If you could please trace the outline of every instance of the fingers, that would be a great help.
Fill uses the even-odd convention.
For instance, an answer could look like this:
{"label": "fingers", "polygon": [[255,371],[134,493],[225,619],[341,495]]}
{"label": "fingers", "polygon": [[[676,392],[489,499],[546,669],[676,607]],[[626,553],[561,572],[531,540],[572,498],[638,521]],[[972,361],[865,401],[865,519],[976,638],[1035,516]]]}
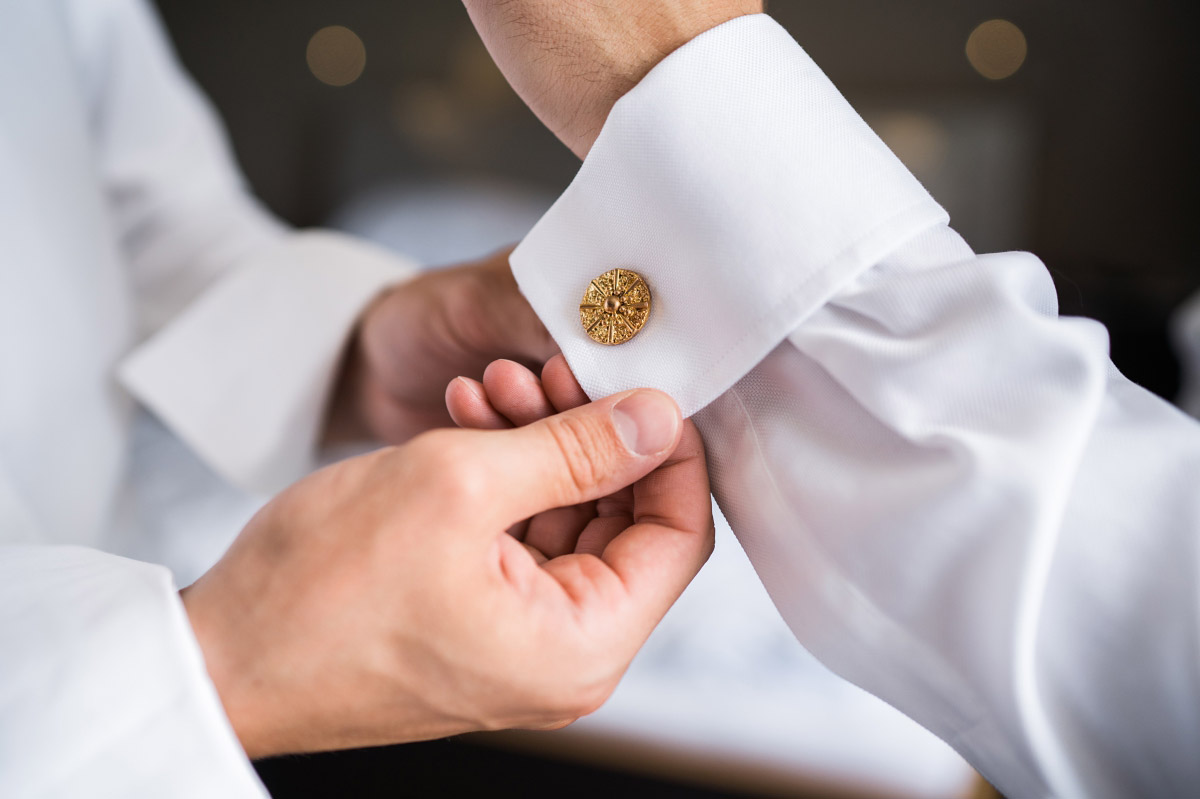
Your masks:
{"label": "fingers", "polygon": [[652,523],[678,529],[699,529],[712,526],[712,518],[707,467],[703,441],[696,426],[690,420],[685,422],[678,446],[668,459],[655,471],[633,486],[633,518],[635,523]]}
{"label": "fingers", "polygon": [[[595,505],[587,503],[574,507],[561,507],[531,519],[523,540],[552,558],[571,553],[602,555],[634,521],[676,530],[700,531],[702,539],[712,524],[702,443],[690,422],[684,427],[679,445],[661,467],[640,480],[636,486],[614,491]],[[499,428],[501,416],[505,422],[527,425],[554,412],[576,408],[588,402],[561,354],[547,362],[540,382],[526,368],[506,360],[489,365],[482,388],[483,396],[452,410],[457,421],[474,427]],[[613,554],[623,568],[636,569],[636,561],[623,561],[624,538]],[[684,573],[679,591],[692,576]],[[584,453],[585,461],[592,455]]]}
{"label": "fingers", "polygon": [[[550,559],[541,564],[547,591],[555,584],[616,642],[634,649],[640,645],[712,553],[713,533],[709,488],[702,441],[691,422],[683,422],[664,449],[638,463],[639,430],[622,416],[633,406],[622,407],[621,402],[664,402],[674,411],[674,403],[657,391],[639,390],[589,404],[561,354],[547,362],[540,381],[517,364],[492,365],[482,387],[487,397],[503,397],[492,410],[510,421],[529,425],[491,437],[509,442],[520,441],[541,452],[526,463],[519,481],[524,486],[542,485],[535,505],[519,490],[509,490],[506,520],[532,515],[524,541]],[[534,423],[525,421],[552,410],[567,411]],[[597,503],[578,504],[595,498]]]}
{"label": "fingers", "polygon": [[[553,509],[537,515],[530,519],[522,540],[544,553],[550,559],[576,551],[577,543],[581,533],[595,517],[595,504],[589,502],[571,506]],[[625,522],[626,527],[631,521],[627,518]]]}
{"label": "fingers", "polygon": [[630,526],[631,522],[628,516],[597,516],[589,521],[577,538],[574,550],[575,554],[600,556],[609,543]]}
{"label": "fingers", "polygon": [[[482,393],[482,402],[475,396],[457,398],[456,393],[464,390],[451,385],[447,397],[452,415],[461,426],[479,429],[504,429],[511,426],[523,426],[560,411],[586,403],[586,398],[578,388],[563,359],[559,355],[556,360],[563,374],[556,375],[554,385],[572,387],[579,393],[568,395],[559,388],[560,404],[552,405],[543,389],[542,382],[524,366],[505,360],[493,362],[485,370],[482,384],[466,381],[469,387]],[[596,515],[594,502],[549,510],[515,526],[509,531],[529,546],[544,554],[539,562],[575,551],[580,534]],[[631,522],[631,517],[625,516],[625,525]]]}
{"label": "fingers", "polygon": [[548,558],[547,555],[537,548],[527,543],[522,543],[525,549],[533,559],[535,564],[539,566],[547,562]]}
{"label": "fingers", "polygon": [[509,354],[520,359],[541,364],[558,351],[556,344],[520,290],[512,273],[508,259],[515,245],[503,248],[485,258],[480,262],[488,277],[487,302],[483,310],[493,320],[496,330],[502,331],[509,348]]}
{"label": "fingers", "polygon": [[[482,383],[465,377],[456,378],[447,388],[446,397],[447,408],[454,422],[462,427],[477,429],[504,429],[515,426],[522,426],[555,413],[556,409],[543,390],[541,381],[526,367],[513,361],[503,359],[492,362],[485,370]],[[575,402],[556,410],[564,410],[582,403]]]}
{"label": "fingers", "polygon": [[[597,518],[581,536],[580,545],[599,554],[599,558],[619,580],[626,596],[625,612],[615,623],[645,638],[711,555],[714,535],[704,449],[697,429],[688,421],[676,450],[662,466],[634,487],[634,524],[622,530],[615,524],[605,529],[604,518]],[[570,579],[575,583],[563,586],[579,605],[597,607],[607,614],[614,592],[603,571],[566,568],[556,573],[551,560],[546,566],[559,580]],[[590,541],[593,525],[598,527]]]}
{"label": "fingers", "polygon": [[678,447],[661,467],[634,487],[634,525],[611,541],[603,551],[603,559],[621,578],[645,613],[648,623],[655,624],[696,574],[712,551],[714,534],[709,485],[703,443],[698,431],[691,422],[686,422]]}
{"label": "fingers", "polygon": [[595,500],[639,480],[668,458],[678,442],[684,426],[679,408],[668,395],[652,389],[639,389],[610,397],[549,417],[517,429],[473,435],[471,463],[489,483],[496,481],[504,487],[489,499],[488,512],[498,514],[498,521],[508,524],[546,510]]}
{"label": "fingers", "polygon": [[513,425],[493,407],[488,399],[486,390],[481,383],[466,377],[457,377],[448,384],[445,397],[447,409],[454,423],[462,427],[474,429],[510,429]]}
{"label": "fingers", "polygon": [[576,380],[563,355],[559,354],[548,360],[543,369],[542,378],[543,389],[546,395],[555,408],[561,412],[587,403],[589,399]]}
{"label": "fingers", "polygon": [[546,416],[586,404],[589,398],[579,386],[562,355],[558,353],[546,363],[540,380],[524,366],[508,360],[498,360],[487,366],[482,383],[463,377],[457,378],[447,387],[446,398],[447,408],[454,422],[462,427],[476,429],[504,429],[514,426],[523,426]]}
{"label": "fingers", "polygon": [[523,426],[553,414],[555,410],[543,390],[541,382],[528,368],[509,360],[496,360],[486,368],[483,377],[483,385],[488,400],[494,409],[516,426]]}

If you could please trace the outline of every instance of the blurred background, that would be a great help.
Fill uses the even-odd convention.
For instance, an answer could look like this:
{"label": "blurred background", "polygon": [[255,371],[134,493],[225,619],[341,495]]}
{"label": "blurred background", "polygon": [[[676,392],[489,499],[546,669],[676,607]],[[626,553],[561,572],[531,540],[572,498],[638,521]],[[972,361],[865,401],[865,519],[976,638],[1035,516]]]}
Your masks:
{"label": "blurred background", "polygon": [[[1114,362],[1129,377],[1171,400],[1185,379],[1168,337],[1170,314],[1200,287],[1197,215],[1197,35],[1184,0],[841,0],[823,3],[773,0],[768,11],[799,40],[890,146],[949,210],[954,226],[980,251],[1027,249],[1039,254],[1054,275],[1064,313],[1100,318],[1111,330]],[[458,2],[354,0],[157,0],[184,63],[219,108],[254,191],[280,216],[297,225],[333,225],[374,239],[432,265],[467,259],[520,238],[572,178],[579,163],[523,106],[494,68]],[[972,773],[951,752],[888,708],[825,672],[794,643],[726,530],[713,560],[640,657],[615,698],[597,717],[561,733],[474,738],[261,763],[260,772],[276,796],[555,796],[956,796],[975,790]]]}

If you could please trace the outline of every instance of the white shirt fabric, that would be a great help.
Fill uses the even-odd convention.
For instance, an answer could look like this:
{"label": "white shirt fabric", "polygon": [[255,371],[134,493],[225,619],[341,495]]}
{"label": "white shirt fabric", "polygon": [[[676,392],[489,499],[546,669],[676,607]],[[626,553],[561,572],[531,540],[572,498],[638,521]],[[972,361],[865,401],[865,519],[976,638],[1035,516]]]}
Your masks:
{"label": "white shirt fabric", "polygon": [[[1108,360],[1106,330],[1094,321],[1058,318],[1055,290],[1044,266],[1028,253],[976,255],[949,226],[946,215],[877,138],[790,36],[768,17],[756,14],[709,30],[668,57],[616,105],[575,181],[511,257],[517,280],[593,398],[644,384],[667,390],[694,416],[706,442],[715,496],[780,611],[801,642],[835,671],[888,701],[949,742],[1008,796],[1180,796],[1200,793],[1200,424],[1122,377]],[[652,317],[628,344],[607,348],[588,339],[578,320],[578,304],[590,279],[615,266],[644,275],[654,295]]]}
{"label": "white shirt fabric", "polygon": [[225,718],[167,569],[104,552],[133,550],[156,530],[139,528],[126,474],[134,403],[149,407],[225,478],[248,492],[272,492],[311,469],[325,403],[342,348],[362,307],[383,287],[410,274],[409,263],[331,232],[290,233],[265,213],[243,187],[214,115],[173,60],[160,27],[144,0],[13,0],[0,4],[0,435],[0,797],[150,796],[257,797],[265,794]]}
{"label": "white shirt fabric", "polygon": [[1172,321],[1172,337],[1181,359],[1182,384],[1178,402],[1179,406],[1193,416],[1200,419],[1200,293],[1196,293],[1175,312]]}
{"label": "white shirt fabric", "polygon": [[[718,497],[791,628],[826,663],[909,713],[957,747],[1010,795],[1172,795],[1197,786],[1197,548],[1200,435],[1195,424],[1115,374],[1097,324],[1056,319],[1050,280],[1032,255],[975,256],[946,225],[943,213],[883,148],[791,39],[763,16],[722,25],[669,57],[617,107],[577,180],[513,259],[525,290],[593,395],[647,383],[673,391],[705,432]],[[229,729],[167,570],[106,553],[145,535],[129,512],[125,479],[131,407],[150,406],[218,472],[247,491],[271,491],[308,470],[339,351],[367,299],[408,272],[408,264],[329,233],[290,233],[264,214],[242,187],[212,114],[176,65],[144,0],[11,0],[0,32],[0,542],[0,796],[263,796],[263,790]],[[612,351],[590,345],[575,326],[575,306],[589,278],[616,264],[640,269],[655,289],[656,315],[636,340]]]}

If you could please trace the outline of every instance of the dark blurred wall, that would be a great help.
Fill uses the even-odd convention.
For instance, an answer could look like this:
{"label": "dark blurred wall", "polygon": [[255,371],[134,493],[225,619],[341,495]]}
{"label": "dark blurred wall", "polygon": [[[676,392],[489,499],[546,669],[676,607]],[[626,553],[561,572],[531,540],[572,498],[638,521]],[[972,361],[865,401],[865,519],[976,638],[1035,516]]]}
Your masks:
{"label": "dark blurred wall", "polygon": [[[1196,35],[1183,0],[1078,0],[1001,2],[849,0],[822,3],[773,0],[769,12],[793,33],[856,106],[1002,107],[1016,110],[1031,130],[1032,159],[1027,190],[1018,200],[1024,224],[999,245],[1033,250],[1047,262],[1058,283],[1064,312],[1100,317],[1114,333],[1114,359],[1128,375],[1166,396],[1174,392],[1176,377],[1163,330],[1168,311],[1200,283],[1200,249],[1196,245],[1197,105]],[[373,186],[404,179],[486,175],[515,179],[558,192],[570,180],[578,163],[517,100],[488,60],[458,1],[158,0],[185,63],[225,115],[239,157],[256,191],[281,215],[298,224],[318,224],[346,200]],[[1022,69],[1006,80],[990,81],[975,73],[964,55],[965,40],[976,25],[995,16],[1011,20],[1025,32],[1030,53]],[[365,72],[355,83],[337,89],[316,81],[305,63],[305,48],[314,31],[331,24],[345,25],[362,36],[367,55]],[[989,185],[973,187],[976,214],[988,214]]]}
{"label": "dark blurred wall", "polygon": [[[458,2],[353,0],[334,3],[309,0],[160,0],[160,9],[184,62],[223,113],[243,166],[257,192],[280,214],[296,224],[320,224],[343,200],[373,185],[395,180],[452,175],[506,175],[556,189],[567,184],[578,161],[537,123],[496,71]],[[368,57],[362,77],[349,86],[335,88],[316,81],[306,64],[306,44],[317,29],[334,24],[347,26],[363,39]]]}

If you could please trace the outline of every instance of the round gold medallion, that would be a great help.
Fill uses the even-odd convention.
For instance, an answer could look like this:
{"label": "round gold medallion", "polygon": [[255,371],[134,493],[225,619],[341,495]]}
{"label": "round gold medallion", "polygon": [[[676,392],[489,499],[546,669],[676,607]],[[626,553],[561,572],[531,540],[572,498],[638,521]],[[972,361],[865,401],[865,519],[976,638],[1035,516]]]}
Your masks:
{"label": "round gold medallion", "polygon": [[651,296],[649,288],[643,278],[632,270],[617,268],[604,273],[589,283],[580,305],[580,320],[588,336],[596,342],[607,345],[621,344],[635,336],[645,325],[651,311]]}

